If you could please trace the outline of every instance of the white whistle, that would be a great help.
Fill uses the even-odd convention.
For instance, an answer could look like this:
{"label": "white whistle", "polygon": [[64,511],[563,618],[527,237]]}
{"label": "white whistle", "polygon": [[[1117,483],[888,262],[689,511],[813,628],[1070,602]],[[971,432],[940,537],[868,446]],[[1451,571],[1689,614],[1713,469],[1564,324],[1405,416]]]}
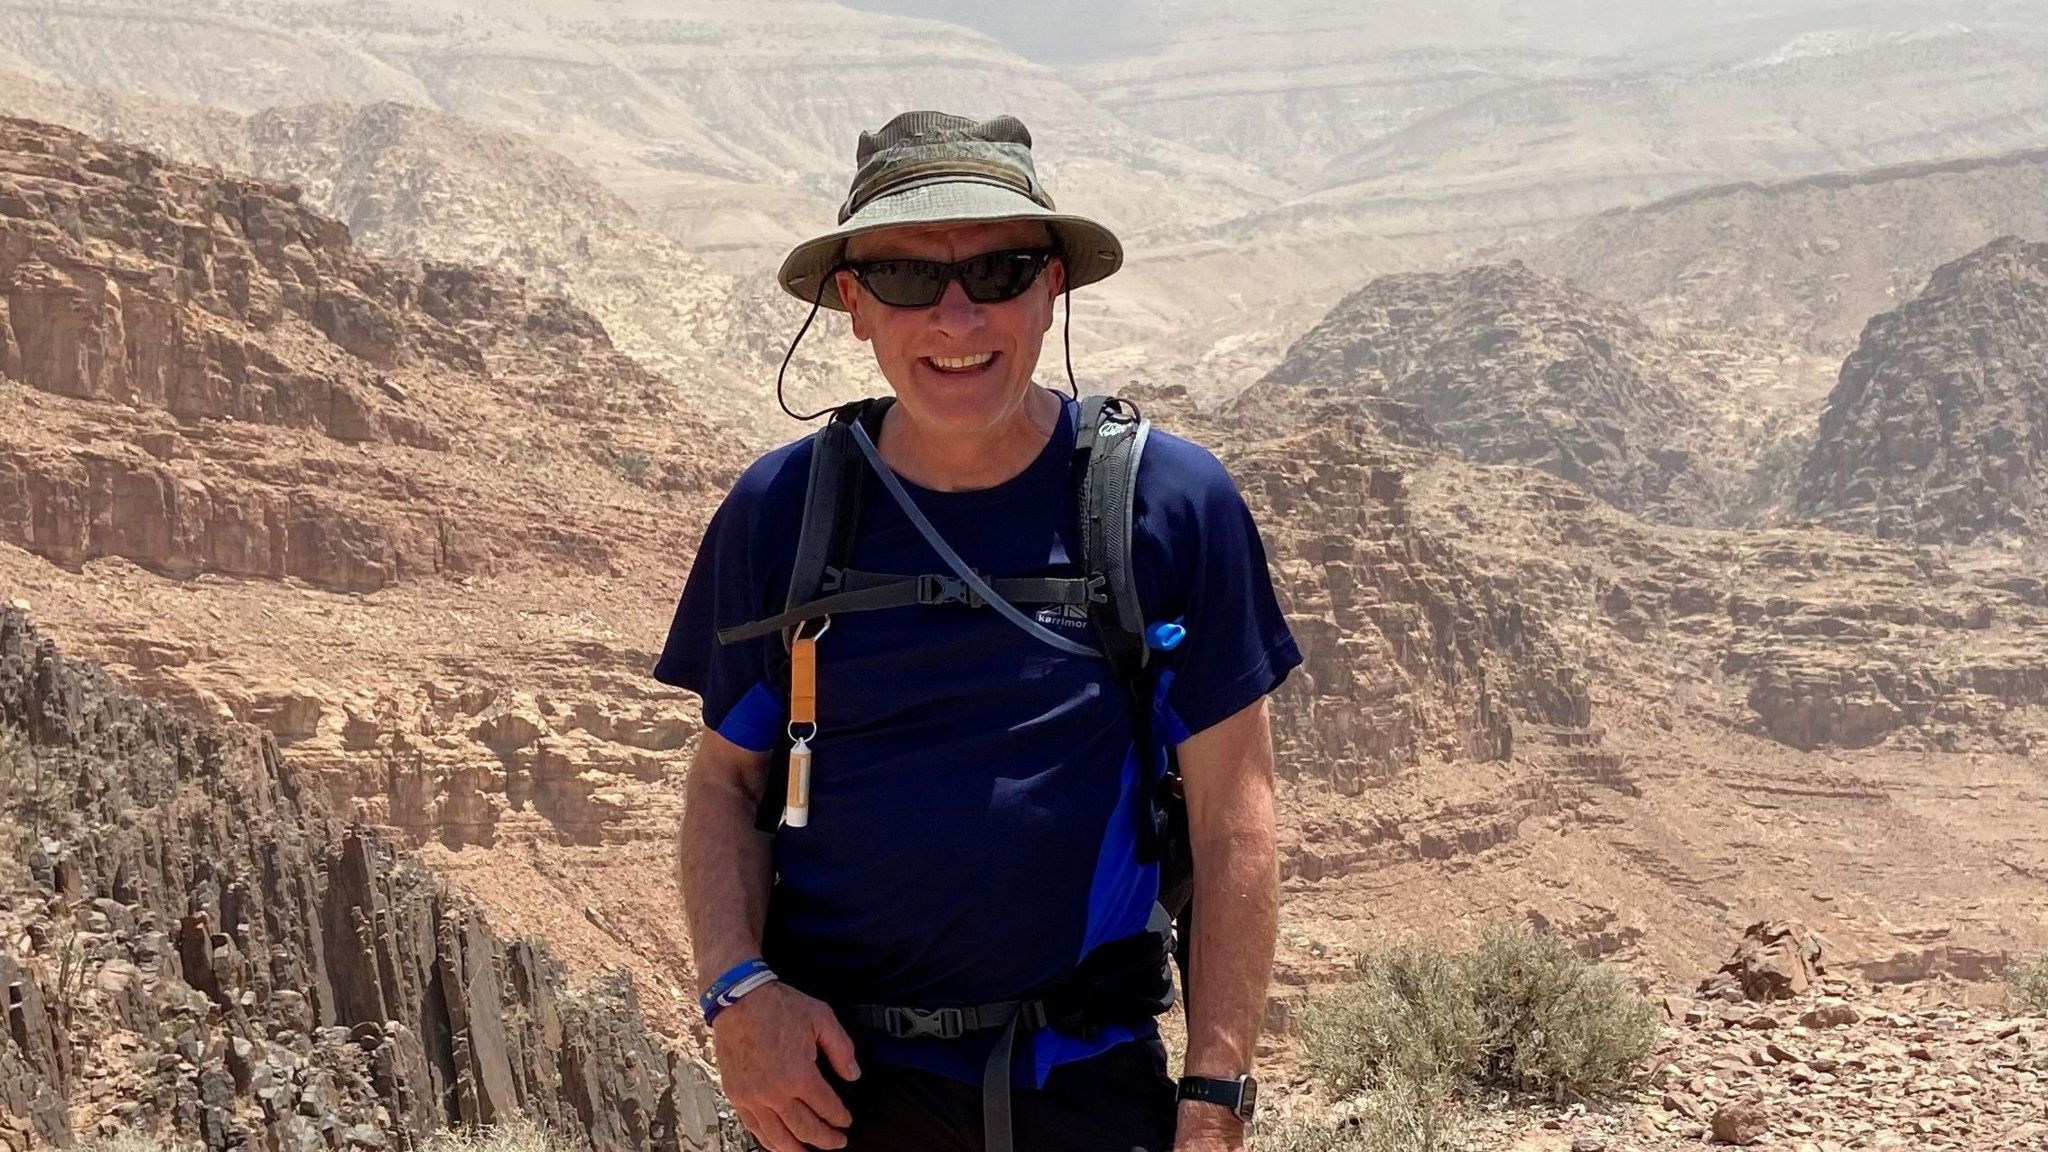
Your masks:
{"label": "white whistle", "polygon": [[788,755],[788,781],[783,822],[786,826],[800,828],[807,826],[810,807],[812,753],[805,739],[799,738],[793,744]]}

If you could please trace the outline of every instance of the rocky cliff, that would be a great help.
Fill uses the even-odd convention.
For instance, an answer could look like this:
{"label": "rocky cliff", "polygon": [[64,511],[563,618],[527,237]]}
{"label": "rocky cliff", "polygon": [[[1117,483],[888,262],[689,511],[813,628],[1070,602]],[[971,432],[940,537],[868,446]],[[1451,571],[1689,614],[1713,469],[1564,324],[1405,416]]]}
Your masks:
{"label": "rocky cliff", "polygon": [[20,1149],[136,1130],[211,1149],[411,1148],[442,1128],[531,1118],[594,1150],[707,1150],[719,1147],[715,1097],[702,1071],[644,1032],[631,981],[609,976],[570,993],[561,967],[541,945],[497,936],[475,905],[454,896],[373,832],[331,818],[308,782],[268,737],[193,723],[116,687],[97,668],[64,658],[17,610],[0,608],[0,833],[8,841],[0,865],[0,985],[8,989],[7,1030],[0,1037],[0,1147]]}
{"label": "rocky cliff", "polygon": [[[474,457],[488,428],[443,380],[452,374],[488,389],[496,376],[545,376],[515,398],[549,412],[594,410],[618,421],[674,407],[659,380],[612,351],[602,327],[557,300],[530,299],[516,283],[453,266],[384,264],[354,255],[345,228],[301,206],[293,189],[164,164],[146,152],[98,146],[81,136],[13,119],[0,124],[0,375],[56,400],[24,399],[45,431],[123,412],[126,444],[84,434],[57,454],[12,438],[1,474],[0,537],[67,565],[112,554],[173,575],[294,576],[318,586],[366,592],[421,573],[470,574],[537,562],[603,571],[604,546],[538,539],[524,517],[499,517],[488,501],[445,498],[432,514],[404,508],[407,486],[385,470],[348,460],[344,449],[376,442],[412,457]],[[253,460],[251,450],[307,437],[343,460]],[[702,491],[714,476],[690,462],[647,461],[661,482]],[[491,352],[541,372],[493,371]],[[208,452],[194,445],[217,437],[242,443]]]}
{"label": "rocky cliff", "polygon": [[292,188],[195,168],[27,121],[0,121],[0,544],[9,595],[41,606],[70,649],[110,663],[147,692],[208,716],[260,724],[288,745],[331,801],[380,824],[459,843],[492,838],[501,816],[595,841],[631,813],[660,835],[661,811],[628,798],[660,787],[694,729],[679,708],[610,689],[639,681],[647,656],[614,648],[609,616],[662,613],[681,583],[677,570],[743,449],[693,410],[671,383],[618,352],[593,316],[510,275],[457,265],[373,259],[355,251],[345,227],[307,208]]}
{"label": "rocky cliff", "polygon": [[1995,534],[2037,540],[2048,521],[2048,245],[2007,237],[1937,270],[1918,299],[1871,321],[1828,400],[1815,443],[1800,475],[1799,511],[1833,526],[1883,536],[1930,541],[1967,541]]}
{"label": "rocky cliff", "polygon": [[1729,496],[1731,451],[1714,439],[1714,408],[1727,386],[1687,356],[1685,348],[1654,333],[1623,309],[1514,263],[1446,273],[1414,273],[1378,278],[1344,299],[1293,346],[1277,368],[1237,399],[1232,412],[1256,426],[1307,424],[1369,396],[1411,409],[1434,437],[1475,462],[1529,464],[1579,484],[1619,507],[1676,522],[1711,522]]}

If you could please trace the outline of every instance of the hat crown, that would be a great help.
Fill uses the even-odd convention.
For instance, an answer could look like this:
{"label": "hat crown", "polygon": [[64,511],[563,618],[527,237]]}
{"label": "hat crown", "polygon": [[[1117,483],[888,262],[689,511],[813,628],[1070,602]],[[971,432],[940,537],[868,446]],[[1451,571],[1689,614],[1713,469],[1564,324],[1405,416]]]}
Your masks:
{"label": "hat crown", "polygon": [[929,110],[900,113],[877,131],[862,131],[856,156],[857,170],[839,214],[841,224],[879,195],[919,184],[948,180],[970,180],[1009,187],[1050,209],[1054,205],[1036,177],[1029,130],[1018,118],[1004,114],[982,121]]}

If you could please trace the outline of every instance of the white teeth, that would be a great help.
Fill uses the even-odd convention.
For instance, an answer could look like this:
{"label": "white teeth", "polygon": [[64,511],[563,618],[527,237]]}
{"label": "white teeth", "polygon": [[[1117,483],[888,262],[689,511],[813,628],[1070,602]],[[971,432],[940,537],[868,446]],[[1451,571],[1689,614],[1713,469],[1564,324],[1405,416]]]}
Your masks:
{"label": "white teeth", "polygon": [[993,353],[982,353],[977,355],[962,357],[929,357],[930,362],[943,369],[958,370],[977,367],[990,361],[993,357]]}

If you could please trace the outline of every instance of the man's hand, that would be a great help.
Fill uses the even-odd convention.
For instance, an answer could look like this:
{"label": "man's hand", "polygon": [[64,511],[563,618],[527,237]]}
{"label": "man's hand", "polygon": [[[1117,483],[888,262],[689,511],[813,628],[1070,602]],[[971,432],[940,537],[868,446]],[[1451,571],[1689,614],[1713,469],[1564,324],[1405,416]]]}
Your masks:
{"label": "man's hand", "polygon": [[1179,1105],[1174,1152],[1243,1152],[1246,1146],[1245,1125],[1235,1115],[1216,1105],[1185,1099]]}
{"label": "man's hand", "polygon": [[719,1014],[713,1026],[715,1053],[725,1091],[746,1128],[769,1152],[804,1152],[805,1148],[838,1149],[847,1144],[843,1130],[852,1122],[849,1111],[818,1069],[817,1058],[821,1050],[839,1077],[849,1081],[859,1078],[853,1044],[827,1005],[775,981],[753,991]]}

